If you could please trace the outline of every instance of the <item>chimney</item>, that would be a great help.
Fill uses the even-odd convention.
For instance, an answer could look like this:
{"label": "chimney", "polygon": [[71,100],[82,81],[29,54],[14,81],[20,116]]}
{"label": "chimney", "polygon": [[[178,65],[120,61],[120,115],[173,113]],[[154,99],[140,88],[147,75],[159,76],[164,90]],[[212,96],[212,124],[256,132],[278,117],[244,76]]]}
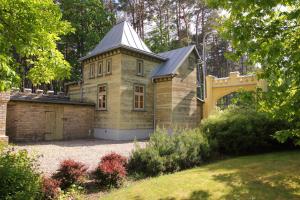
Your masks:
{"label": "chimney", "polygon": [[48,96],[54,96],[54,91],[52,90],[48,90],[47,93]]}
{"label": "chimney", "polygon": [[42,95],[44,91],[40,89],[37,89],[36,92],[36,94],[40,96],[41,95]]}
{"label": "chimney", "polygon": [[32,89],[30,88],[24,88],[24,93],[27,95],[32,93]]}
{"label": "chimney", "polygon": [[64,92],[59,92],[57,93],[58,97],[63,98],[64,98],[65,94],[64,96]]}

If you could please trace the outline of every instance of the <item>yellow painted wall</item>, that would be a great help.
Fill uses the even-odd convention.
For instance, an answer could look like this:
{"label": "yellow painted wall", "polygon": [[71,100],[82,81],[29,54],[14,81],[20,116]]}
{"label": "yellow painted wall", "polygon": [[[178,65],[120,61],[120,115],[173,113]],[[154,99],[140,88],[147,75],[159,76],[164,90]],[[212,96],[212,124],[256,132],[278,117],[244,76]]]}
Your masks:
{"label": "yellow painted wall", "polygon": [[240,76],[239,72],[230,72],[230,76],[228,77],[222,78],[218,78],[210,75],[206,77],[206,96],[204,106],[204,118],[206,118],[212,113],[216,110],[216,104],[218,100],[224,96],[236,91],[243,89],[243,90],[247,91],[251,91],[256,90],[257,87],[264,89],[262,90],[266,90],[266,82],[263,80],[257,80],[256,76],[254,75],[250,75]]}

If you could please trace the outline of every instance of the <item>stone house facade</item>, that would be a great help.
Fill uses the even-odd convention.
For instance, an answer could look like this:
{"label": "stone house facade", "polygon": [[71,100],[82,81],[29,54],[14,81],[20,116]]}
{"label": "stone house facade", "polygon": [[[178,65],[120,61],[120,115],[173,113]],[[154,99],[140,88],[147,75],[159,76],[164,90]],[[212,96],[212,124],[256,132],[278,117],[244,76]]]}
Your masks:
{"label": "stone house facade", "polygon": [[112,28],[98,45],[86,56],[81,59],[83,67],[82,81],[78,83],[70,83],[66,85],[68,95],[71,101],[76,101],[92,103],[96,105],[93,124],[93,133],[96,138],[106,139],[121,140],[144,139],[149,137],[156,127],[166,128],[171,131],[174,128],[192,128],[197,126],[200,122],[202,114],[202,102],[197,96],[197,63],[199,55],[194,45],[189,46],[167,52],[156,54],[150,51],[131,26],[125,20]]}

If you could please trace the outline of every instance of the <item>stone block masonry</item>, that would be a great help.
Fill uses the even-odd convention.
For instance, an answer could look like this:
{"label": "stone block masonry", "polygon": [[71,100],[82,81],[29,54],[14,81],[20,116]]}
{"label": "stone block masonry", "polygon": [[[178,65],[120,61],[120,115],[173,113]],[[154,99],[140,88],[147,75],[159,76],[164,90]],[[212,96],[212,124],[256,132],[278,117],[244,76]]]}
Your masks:
{"label": "stone block masonry", "polygon": [[7,134],[12,142],[55,140],[63,140],[85,138],[92,137],[92,129],[94,118],[94,106],[90,105],[75,105],[52,102],[54,103],[36,102],[28,102],[24,101],[10,100],[7,107]]}
{"label": "stone block masonry", "polygon": [[0,142],[8,142],[8,137],[5,135],[6,131],[6,120],[7,108],[7,104],[10,98],[10,96],[9,92],[1,92],[0,95]]}

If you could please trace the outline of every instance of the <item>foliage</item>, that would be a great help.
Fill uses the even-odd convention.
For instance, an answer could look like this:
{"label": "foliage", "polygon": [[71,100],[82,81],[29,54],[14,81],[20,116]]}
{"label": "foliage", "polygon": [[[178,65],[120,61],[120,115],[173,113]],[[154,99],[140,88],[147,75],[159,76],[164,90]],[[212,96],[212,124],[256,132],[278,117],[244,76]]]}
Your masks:
{"label": "foliage", "polygon": [[154,149],[153,147],[149,147],[143,148],[137,147],[132,153],[129,159],[128,164],[128,170],[131,175],[142,178],[145,176],[156,176],[164,172],[165,171],[164,160],[159,154],[158,150]]}
{"label": "foliage", "polygon": [[67,159],[67,160],[62,161],[59,168],[55,174],[53,174],[53,178],[61,182],[61,188],[64,189],[68,188],[69,187],[74,184],[79,184],[83,183],[84,180],[87,173],[87,168],[83,163],[79,162],[77,162],[71,159]]}
{"label": "foliage", "polygon": [[179,130],[175,131],[173,135],[169,135],[166,130],[158,130],[150,137],[150,141],[145,148],[138,148],[134,151],[130,157],[128,165],[129,172],[132,174],[137,174],[147,176],[155,176],[164,173],[172,172],[177,171],[195,166],[201,164],[205,160],[209,158],[210,149],[205,137],[201,133],[199,129],[192,130]]}
{"label": "foliage", "polygon": [[33,84],[48,83],[53,80],[61,80],[69,76],[70,68],[69,64],[64,59],[62,53],[56,48],[56,42],[59,41],[61,35],[64,35],[72,30],[70,24],[65,21],[62,21],[62,16],[59,7],[51,0],[0,0],[0,34],[1,32],[0,41],[0,91],[10,89],[11,86],[18,83],[20,76],[30,78]]}
{"label": "foliage", "polygon": [[46,200],[54,200],[58,198],[60,194],[61,190],[60,189],[60,181],[53,179],[54,178],[43,177],[42,182],[42,187],[43,199]]}
{"label": "foliage", "polygon": [[285,147],[279,144],[272,136],[276,132],[289,126],[285,121],[272,119],[265,113],[259,112],[252,108],[234,106],[209,117],[202,122],[202,129],[209,139],[210,144],[214,147],[214,151],[223,154],[236,155],[256,153],[260,153]]}
{"label": "foliage", "polygon": [[97,182],[102,186],[107,187],[119,187],[126,176],[127,172],[126,171],[127,159],[124,157],[116,153],[110,153],[101,158],[101,160],[99,164],[93,173]]}
{"label": "foliage", "polygon": [[40,175],[37,171],[36,166],[36,162],[35,158],[29,157],[29,156],[26,150],[15,151],[13,147],[7,147],[1,148],[0,157],[0,199],[9,200],[21,200],[26,199],[30,200],[41,199],[41,182]]}
{"label": "foliage", "polygon": [[84,189],[82,187],[74,185],[71,186],[71,187],[64,191],[62,191],[62,192],[57,199],[58,200],[81,200],[85,199],[84,196]]}
{"label": "foliage", "polygon": [[214,8],[222,9],[228,12],[221,21],[221,25],[219,29],[224,38],[230,41],[236,53],[230,56],[233,58],[238,58],[242,55],[247,55],[249,62],[253,65],[261,66],[262,70],[261,78],[266,79],[269,85],[267,94],[262,103],[262,110],[269,113],[275,118],[287,119],[293,126],[288,129],[278,133],[276,137],[282,141],[292,137],[296,143],[300,144],[300,111],[299,107],[300,103],[300,55],[300,48],[299,44],[300,38],[300,28],[299,24],[300,10],[300,0],[294,0],[285,1],[281,0],[275,1],[228,0],[208,0],[209,4]]}
{"label": "foliage", "polygon": [[65,55],[66,59],[72,66],[72,73],[71,80],[77,80],[80,78],[81,66],[78,59],[84,56],[98,44],[99,42],[110,29],[115,22],[115,18],[114,14],[106,9],[102,1],[96,0],[90,0],[86,1],[78,0],[58,0],[60,7],[62,11],[63,19],[69,21],[75,29],[75,31],[63,37],[60,43],[59,48]]}

